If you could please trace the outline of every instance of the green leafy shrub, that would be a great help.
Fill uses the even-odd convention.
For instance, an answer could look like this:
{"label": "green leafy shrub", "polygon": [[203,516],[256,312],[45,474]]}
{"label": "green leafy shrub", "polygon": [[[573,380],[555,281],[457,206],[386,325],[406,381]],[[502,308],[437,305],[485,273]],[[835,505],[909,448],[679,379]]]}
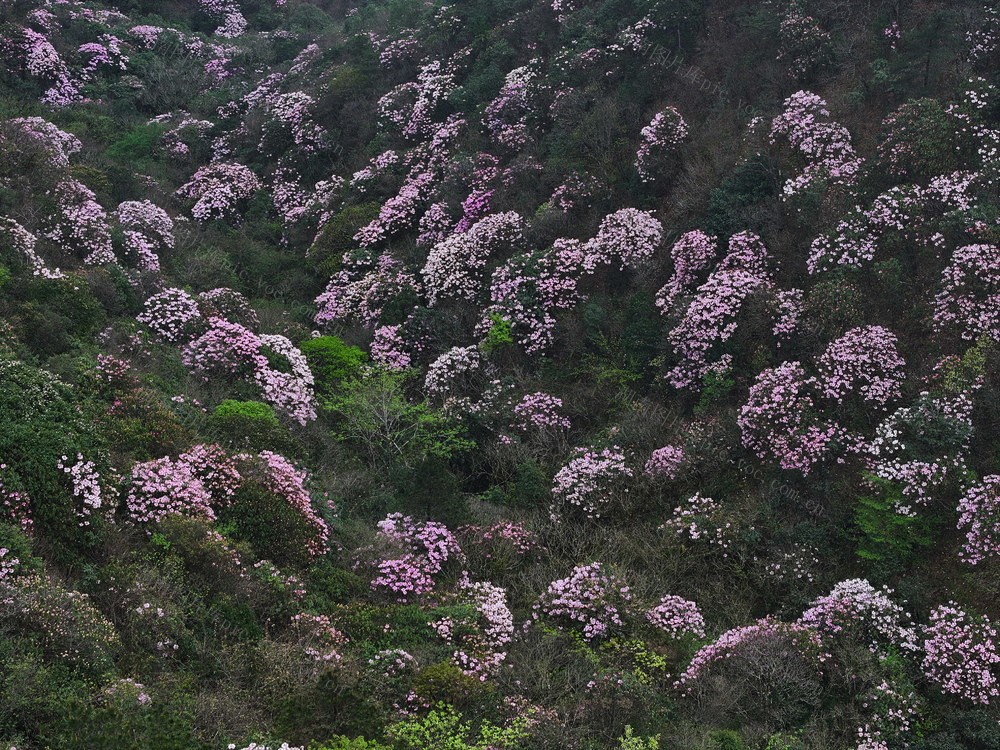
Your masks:
{"label": "green leafy shrub", "polygon": [[367,359],[367,354],[357,347],[347,345],[340,339],[334,336],[321,336],[303,341],[297,346],[305,356],[316,381],[315,385],[317,393],[326,396],[331,396],[343,381],[357,376],[361,367]]}

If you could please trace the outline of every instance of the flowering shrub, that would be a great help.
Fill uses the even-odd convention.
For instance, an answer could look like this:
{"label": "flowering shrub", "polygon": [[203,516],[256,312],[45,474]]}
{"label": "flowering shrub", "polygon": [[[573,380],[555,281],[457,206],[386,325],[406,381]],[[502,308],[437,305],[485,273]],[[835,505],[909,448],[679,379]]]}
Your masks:
{"label": "flowering shrub", "polygon": [[176,514],[213,520],[216,516],[212,504],[212,498],[202,482],[196,475],[188,463],[165,457],[134,465],[131,472],[131,481],[124,501],[126,515],[132,521],[139,524],[154,523],[171,514]]}
{"label": "flowering shrub", "polygon": [[922,666],[925,676],[940,687],[944,692],[983,706],[1000,696],[994,671],[1000,659],[996,646],[997,632],[987,617],[973,617],[953,601],[937,607],[930,613],[930,624],[924,628],[924,655]]}
{"label": "flowering shrub", "polygon": [[371,588],[375,591],[384,591],[402,603],[433,591],[439,579],[450,573],[456,565],[464,564],[465,557],[455,537],[444,525],[434,522],[419,523],[398,513],[389,515],[378,524],[377,543],[386,544],[398,553],[398,557],[378,561],[375,566],[376,575],[371,582]]}
{"label": "flowering shrub", "polygon": [[260,180],[248,167],[237,163],[226,163],[218,162],[198,169],[189,181],[175,192],[177,196],[195,201],[191,211],[192,216],[199,221],[229,218],[237,209],[241,203],[253,197],[262,187]]}
{"label": "flowering shrub", "polygon": [[19,224],[11,219],[4,217],[0,217],[0,238],[22,256],[34,276],[50,279],[64,278],[63,272],[57,269],[49,269],[44,261],[35,249],[37,240],[35,236]]}
{"label": "flowering shrub", "polygon": [[668,107],[655,115],[652,120],[641,132],[640,145],[636,157],[635,165],[643,182],[653,182],[660,173],[664,172],[683,141],[688,137],[688,126],[678,111],[672,107]]}
{"label": "flowering shrub", "polygon": [[30,535],[33,528],[33,521],[31,509],[31,502],[29,496],[24,492],[11,489],[4,480],[1,472],[8,471],[8,466],[0,461],[0,519],[17,525],[23,533]]}
{"label": "flowering shrub", "polygon": [[656,606],[646,612],[646,618],[654,627],[663,632],[672,639],[678,639],[690,636],[701,638],[706,636],[704,619],[695,602],[672,595],[665,595]]}
{"label": "flowering shrub", "polygon": [[906,102],[888,116],[882,123],[883,132],[878,145],[878,154],[881,167],[894,176],[914,180],[949,172],[958,167],[955,161],[962,145],[958,140],[959,132],[941,104],[935,100],[924,98]]}
{"label": "flowering shrub", "polygon": [[76,454],[76,462],[70,463],[71,459],[63,455],[57,463],[57,467],[69,476],[72,488],[71,492],[78,505],[76,512],[80,526],[87,526],[91,524],[89,519],[93,512],[101,509],[103,502],[101,479],[94,462],[85,460],[82,454]]}
{"label": "flowering shrub", "polygon": [[829,658],[818,634],[804,625],[765,619],[754,624],[725,631],[716,641],[701,648],[674,684],[683,696],[709,701],[715,691],[722,691],[741,698],[728,704],[731,710],[760,719],[782,717],[801,712],[818,701],[819,683],[823,662]]}
{"label": "flowering shrub", "polygon": [[559,412],[564,405],[561,399],[542,392],[525,395],[514,407],[515,422],[512,427],[526,433],[541,431],[556,431],[568,429],[572,426],[570,420]]}
{"label": "flowering shrub", "polygon": [[668,445],[654,451],[644,466],[644,474],[651,478],[659,478],[676,479],[688,464],[689,460],[682,448],[678,446]]}
{"label": "flowering shrub", "polygon": [[305,613],[298,613],[291,618],[292,629],[297,637],[299,646],[307,658],[322,665],[335,664],[343,659],[342,649],[348,642],[347,637],[333,626],[328,616]]}
{"label": "flowering shrub", "polygon": [[484,217],[465,232],[453,235],[433,247],[422,271],[429,303],[433,306],[442,298],[457,298],[471,301],[475,300],[483,281],[483,272],[491,256],[496,252],[518,246],[523,240],[524,221],[520,215],[514,212],[505,212]]}
{"label": "flowering shrub", "polygon": [[617,498],[628,492],[628,488],[621,486],[633,476],[633,470],[627,466],[625,456],[621,448],[615,446],[601,450],[578,448],[576,456],[557,472],[553,480],[552,493],[555,499],[550,512],[555,519],[571,509],[577,509],[588,518],[599,518]]}
{"label": "flowering shrub", "polygon": [[987,475],[976,484],[966,490],[959,503],[958,510],[960,514],[958,529],[966,531],[966,539],[960,552],[961,559],[970,564],[975,565],[1000,554],[1000,475]]}
{"label": "flowering shrub", "polygon": [[662,225],[648,212],[630,208],[625,208],[608,215],[602,220],[596,236],[584,244],[582,265],[585,272],[592,273],[602,265],[616,266],[621,269],[638,267],[653,256],[662,241]]}
{"label": "flowering shrub", "polygon": [[671,518],[660,526],[660,530],[670,532],[679,536],[685,537],[694,542],[706,542],[720,547],[724,550],[728,550],[735,540],[735,528],[732,522],[726,519],[726,514],[723,506],[712,498],[704,497],[699,493],[695,493],[681,505],[674,508]]}
{"label": "flowering shrub", "polygon": [[[766,264],[768,257],[767,250],[758,236],[750,231],[732,236],[729,245],[729,253],[705,282],[698,288],[681,321],[667,336],[681,361],[667,375],[668,380],[675,388],[691,388],[708,373],[725,371],[731,361],[730,355],[724,355],[715,362],[711,361],[712,350],[729,340],[737,330],[740,312],[753,294],[772,290],[772,284]],[[672,298],[664,294],[660,307],[664,311]],[[699,245],[705,240],[698,238]]]}
{"label": "flowering shrub", "polygon": [[866,326],[850,330],[840,338],[830,344],[817,363],[819,373],[818,384],[823,394],[840,402],[850,393],[857,393],[864,401],[881,406],[901,395],[900,386],[903,379],[905,362],[897,352],[897,337],[882,326]]}
{"label": "flowering shrub", "polygon": [[366,326],[374,328],[379,322],[387,306],[408,300],[412,303],[421,289],[416,278],[404,269],[402,264],[391,256],[384,254],[378,258],[375,268],[364,274],[352,271],[340,271],[329,282],[324,293],[315,300],[319,310],[315,317],[316,325],[327,325],[334,321],[356,318]]}
{"label": "flowering shrub", "polygon": [[148,327],[159,337],[169,342],[178,343],[189,341],[196,333],[202,322],[202,318],[197,302],[188,292],[177,288],[169,288],[146,299],[143,311],[137,316],[137,320]]}
{"label": "flowering shrub", "polygon": [[850,134],[842,125],[827,120],[830,114],[823,99],[809,91],[799,91],[784,101],[784,113],[773,119],[769,136],[773,144],[779,136],[785,136],[792,148],[799,152],[806,162],[804,169],[798,176],[788,179],[783,188],[784,197],[790,198],[821,182],[833,185],[852,186],[862,164],[853,147]]}
{"label": "flowering shrub", "polygon": [[116,210],[115,215],[124,232],[126,248],[136,260],[136,264],[141,270],[158,271],[160,267],[157,250],[168,250],[174,247],[173,222],[165,211],[147,200],[142,201],[127,201],[120,204]]}
{"label": "flowering shrub", "polygon": [[1000,334],[1000,249],[992,245],[976,244],[958,248],[954,253],[950,263],[942,273],[942,289],[934,298],[934,324],[937,329],[956,329],[964,340],[972,340],[984,334],[997,338]]}
{"label": "flowering shrub", "polygon": [[615,630],[624,627],[626,618],[631,614],[632,598],[631,590],[622,580],[599,563],[575,567],[569,577],[552,582],[546,591],[533,606],[532,618],[537,621],[543,618],[560,626],[567,625],[574,628],[580,628],[585,639],[590,641],[611,636]]}
{"label": "flowering shrub", "polygon": [[782,468],[799,470],[805,475],[836,446],[849,442],[849,436],[846,430],[835,423],[822,419],[814,395],[818,385],[815,379],[807,377],[802,366],[796,362],[787,362],[777,367],[760,373],[750,391],[747,402],[741,409],[737,421],[741,431],[743,444],[761,458],[776,461]]}
{"label": "flowering shrub", "polygon": [[700,230],[693,230],[682,235],[671,248],[671,258],[673,262],[673,275],[670,281],[657,292],[655,303],[662,313],[666,314],[672,311],[673,304],[678,295],[684,292],[697,280],[700,273],[709,267],[717,252],[716,244],[717,237],[709,235]]}
{"label": "flowering shrub", "polygon": [[907,624],[908,616],[901,607],[891,600],[889,589],[877,590],[865,579],[850,579],[838,583],[830,593],[813,601],[799,619],[799,623],[815,630],[824,638],[832,638],[850,635],[860,640],[872,653],[884,658],[890,648],[911,651],[917,650],[916,630]]}
{"label": "flowering shrub", "polygon": [[830,35],[821,28],[815,18],[793,11],[782,20],[779,28],[780,46],[777,59],[786,65],[789,73],[797,79],[802,79],[825,63],[830,59],[832,45]]}
{"label": "flowering shrub", "polygon": [[53,192],[58,211],[50,219],[51,225],[43,235],[55,243],[69,256],[78,255],[89,265],[101,265],[115,262],[110,227],[107,214],[97,201],[95,193],[78,180],[68,179],[58,183]]}
{"label": "flowering shrub", "polygon": [[423,389],[430,396],[443,399],[449,396],[460,396],[468,389],[469,380],[481,371],[483,365],[481,355],[476,347],[454,347],[441,355],[428,366]]}
{"label": "flowering shrub", "polygon": [[[924,392],[912,406],[899,408],[876,428],[875,437],[864,446],[871,472],[882,479],[899,483],[905,497],[919,503],[927,503],[934,492],[952,478],[963,475],[966,469],[964,460],[972,430],[972,400],[964,392],[952,397],[933,398]],[[900,507],[897,512],[912,516],[912,509]]]}
{"label": "flowering shrub", "polygon": [[396,196],[385,202],[380,208],[378,217],[357,232],[354,238],[362,247],[373,246],[387,239],[394,234],[410,227],[416,219],[419,208],[427,202],[430,189],[434,181],[434,176],[431,172],[425,171],[408,177]]}

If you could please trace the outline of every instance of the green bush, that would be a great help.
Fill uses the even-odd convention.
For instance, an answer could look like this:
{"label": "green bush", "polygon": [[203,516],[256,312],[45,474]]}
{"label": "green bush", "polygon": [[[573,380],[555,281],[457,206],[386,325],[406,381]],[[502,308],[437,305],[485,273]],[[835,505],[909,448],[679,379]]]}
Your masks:
{"label": "green bush", "polygon": [[308,750],[393,750],[390,747],[376,742],[359,737],[353,739],[339,735],[324,742],[313,742],[308,746]]}
{"label": "green bush", "polygon": [[343,381],[357,376],[361,367],[367,359],[367,355],[359,348],[345,344],[342,340],[334,336],[321,336],[303,341],[297,346],[305,356],[316,381],[315,386],[318,394],[330,397]]}

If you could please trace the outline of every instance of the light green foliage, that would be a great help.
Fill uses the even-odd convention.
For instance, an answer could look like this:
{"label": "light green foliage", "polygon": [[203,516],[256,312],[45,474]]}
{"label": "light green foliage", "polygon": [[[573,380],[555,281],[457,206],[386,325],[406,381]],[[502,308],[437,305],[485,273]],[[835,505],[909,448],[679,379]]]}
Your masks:
{"label": "light green foliage", "polygon": [[626,726],[624,736],[619,738],[619,750],[659,750],[660,746],[659,741],[660,735],[645,738],[635,736],[631,726]]}
{"label": "light green foliage", "polygon": [[400,750],[513,750],[520,747],[527,734],[528,716],[521,715],[505,728],[485,721],[476,730],[470,722],[463,721],[461,715],[452,707],[441,704],[425,716],[406,719],[389,727],[388,732]]}
{"label": "light green foliage", "polygon": [[345,344],[342,340],[334,336],[322,336],[303,341],[298,346],[305,356],[316,381],[316,389],[319,394],[326,396],[332,396],[343,381],[358,376],[361,367],[367,359],[367,355],[359,348]]}
{"label": "light green foliage", "polygon": [[405,391],[406,374],[380,371],[347,383],[328,403],[328,407],[339,419],[334,434],[337,438],[357,446],[373,464],[384,465],[396,462],[409,466],[429,456],[446,458],[474,445],[465,437],[462,426],[423,401],[410,400]]}

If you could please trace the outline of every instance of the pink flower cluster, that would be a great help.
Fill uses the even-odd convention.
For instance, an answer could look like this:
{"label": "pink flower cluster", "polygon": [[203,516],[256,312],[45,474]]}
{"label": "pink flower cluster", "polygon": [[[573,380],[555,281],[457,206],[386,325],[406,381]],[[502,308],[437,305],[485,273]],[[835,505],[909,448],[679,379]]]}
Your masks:
{"label": "pink flower cluster", "polygon": [[306,544],[306,549],[309,554],[315,556],[321,555],[326,551],[330,532],[328,525],[314,508],[311,497],[306,486],[311,475],[304,469],[299,469],[287,458],[271,451],[263,451],[258,455],[264,470],[261,482],[265,488],[283,498],[286,503],[300,514],[312,531],[312,535]]}
{"label": "pink flower cluster", "polygon": [[35,236],[15,221],[6,217],[0,217],[0,236],[17,252],[21,254],[32,271],[32,275],[43,278],[52,279],[62,278],[66,275],[58,269],[50,269],[35,249],[37,241]]}
{"label": "pink flower cluster", "polygon": [[325,290],[315,301],[319,309],[314,319],[319,326],[327,325],[334,321],[356,318],[367,327],[374,328],[378,323],[385,306],[395,300],[408,295],[414,297],[420,293],[420,285],[417,279],[403,268],[403,264],[388,254],[381,254],[378,259],[375,268],[363,273],[351,270],[342,270],[332,277]]}
{"label": "pink flower cluster", "polygon": [[703,271],[709,267],[717,252],[717,237],[709,235],[700,230],[693,230],[682,235],[671,248],[671,256],[673,263],[673,277],[657,293],[654,304],[665,314],[672,312],[674,302],[679,295],[687,291]]}
{"label": "pink flower cluster", "polygon": [[569,577],[552,582],[546,591],[533,606],[532,618],[537,621],[544,618],[553,620],[557,625],[567,624],[572,627],[580,627],[584,638],[589,641],[610,636],[615,629],[625,626],[625,618],[630,614],[632,599],[631,590],[619,577],[599,563],[574,567]]}
{"label": "pink flower cluster", "polygon": [[965,491],[958,505],[959,518],[958,529],[966,531],[966,539],[960,552],[960,556],[966,563],[975,565],[1000,555],[1000,475],[995,474],[986,476]]}
{"label": "pink flower cluster", "polygon": [[176,288],[169,288],[146,299],[143,310],[137,317],[137,321],[149,327],[158,337],[168,342],[179,343],[188,341],[197,333],[202,321],[197,301],[186,291]]}
{"label": "pink flower cluster", "polygon": [[850,133],[840,124],[828,120],[829,114],[824,100],[817,95],[807,91],[799,91],[784,101],[784,113],[772,119],[770,137],[772,143],[776,142],[778,135],[785,136],[792,147],[804,157],[807,165],[799,175],[788,180],[783,187],[784,196],[789,199],[821,182],[837,185],[852,185],[861,167],[862,161],[857,155],[852,145]]}
{"label": "pink flower cluster", "polygon": [[652,258],[662,241],[663,232],[661,223],[649,212],[631,208],[625,208],[608,215],[602,220],[596,236],[583,245],[583,270],[588,273],[593,273],[600,265],[616,266],[623,270],[627,268],[636,268]]}
{"label": "pink flower cluster", "polygon": [[50,155],[52,166],[57,167],[69,167],[69,156],[80,151],[82,147],[81,141],[75,136],[60,129],[50,122],[40,117],[23,117],[10,120],[10,124],[15,125],[30,137],[42,145]]}
{"label": "pink flower cluster", "polygon": [[143,271],[159,271],[160,265],[156,250],[168,250],[174,248],[173,222],[164,210],[147,200],[141,201],[129,201],[121,203],[116,210],[116,217],[124,232],[126,249],[135,257],[137,266]]}
{"label": "pink flower cluster", "polygon": [[154,523],[172,514],[176,514],[213,520],[216,516],[212,504],[212,498],[202,482],[195,474],[191,465],[184,461],[164,457],[159,459],[136,464],[132,469],[130,486],[125,499],[126,512],[130,520],[139,524]]}
{"label": "pink flower cluster", "polygon": [[248,167],[235,163],[223,163],[219,162],[199,168],[188,182],[176,191],[177,196],[195,201],[191,211],[193,217],[200,221],[226,218],[232,215],[241,202],[251,199],[262,187],[260,180]]}
{"label": "pink flower cluster", "polygon": [[578,448],[576,457],[572,459],[555,474],[553,481],[552,492],[554,500],[549,513],[557,520],[563,513],[575,509],[588,518],[598,518],[617,499],[628,493],[627,480],[634,476],[633,470],[627,465],[625,456],[621,448],[615,446],[601,450]]}
{"label": "pink flower cluster", "polygon": [[934,324],[937,329],[956,329],[964,340],[972,340],[984,334],[1000,339],[1000,247],[984,244],[976,244],[958,248],[954,253],[950,263],[942,273],[942,289],[935,297]]}
{"label": "pink flower cluster", "polygon": [[306,613],[298,613],[291,618],[292,629],[298,639],[298,644],[307,658],[322,665],[335,664],[342,660],[342,649],[348,642],[347,637],[333,626],[329,616]]}
{"label": "pink flower cluster", "polygon": [[644,473],[647,477],[656,478],[676,479],[689,464],[690,460],[681,446],[669,445],[658,449],[654,450],[644,466]]}
{"label": "pink flower cluster", "polygon": [[[668,381],[676,388],[693,388],[703,376],[709,372],[727,369],[731,359],[726,355],[712,362],[712,350],[729,339],[737,330],[740,312],[753,293],[773,290],[773,286],[767,266],[768,252],[759,236],[751,232],[744,232],[730,237],[729,252],[705,282],[698,288],[681,321],[668,335],[675,352],[682,359],[667,375]],[[660,298],[659,305],[664,311],[673,299],[669,289]],[[707,237],[690,237],[691,241],[707,252]]]}
{"label": "pink flower cluster", "polygon": [[742,434],[743,445],[752,450],[759,458],[777,461],[781,468],[799,470],[805,475],[836,446],[850,441],[846,430],[833,422],[821,418],[814,395],[817,385],[816,379],[807,377],[802,365],[796,362],[786,362],[778,367],[761,372],[751,388],[747,402],[740,410],[737,422]]}
{"label": "pink flower cluster", "polygon": [[67,255],[80,255],[87,265],[102,265],[115,262],[110,227],[107,214],[97,201],[95,193],[74,178],[58,182],[53,191],[57,209],[56,213],[50,218],[50,228],[45,232],[45,236],[60,246]]}
{"label": "pink flower cluster", "polygon": [[600,185],[599,181],[588,173],[572,172],[553,192],[549,200],[551,205],[564,213],[568,213],[576,208],[585,209],[591,207]]}
{"label": "pink flower cluster", "polygon": [[997,632],[989,618],[972,616],[953,601],[937,607],[930,613],[930,624],[924,628],[924,657],[922,665],[925,676],[945,692],[976,704],[986,706],[1000,696],[994,671],[1000,663],[1000,656],[997,652]]}
{"label": "pink flower cluster", "polygon": [[[25,492],[9,489],[4,483],[2,475],[0,475],[0,518],[11,523],[18,525],[22,532],[29,535],[32,533],[34,522],[33,522],[30,498]],[[8,466],[0,461],[0,472],[7,470]]]}
{"label": "pink flower cluster", "polygon": [[873,653],[884,658],[890,649],[900,648],[912,652],[917,650],[916,630],[908,623],[908,616],[901,606],[892,601],[890,589],[877,590],[865,579],[850,579],[838,583],[829,594],[815,599],[798,620],[800,624],[815,630],[824,638],[842,637],[848,635],[855,637]]}
{"label": "pink flower cluster", "polygon": [[103,506],[101,479],[94,462],[85,460],[82,454],[77,454],[75,462],[70,463],[71,459],[63,455],[55,466],[69,476],[72,488],[71,493],[77,504],[76,514],[81,527],[90,525],[90,517],[93,512],[98,510]]}
{"label": "pink flower cluster", "polygon": [[832,44],[830,34],[823,30],[814,17],[804,15],[794,10],[782,20],[779,29],[780,46],[777,60],[785,64],[790,74],[796,78],[801,78],[813,71],[830,57]]}
{"label": "pink flower cluster", "polygon": [[422,271],[429,303],[432,307],[441,300],[453,298],[475,301],[483,282],[483,273],[490,258],[496,253],[520,245],[523,241],[524,219],[514,211],[488,215],[477,222],[464,232],[452,235],[432,248]]}
{"label": "pink flower cluster", "polygon": [[849,330],[843,336],[831,343],[817,361],[820,389],[825,396],[840,402],[850,393],[857,393],[866,402],[880,406],[900,397],[905,363],[897,350],[898,341],[895,335],[882,326],[864,326]]}
{"label": "pink flower cluster", "polygon": [[[660,529],[688,539],[694,542],[703,542],[720,547],[726,551],[733,545],[735,527],[731,521],[727,520],[724,506],[714,499],[695,493],[681,505],[674,508],[671,518],[661,525]],[[723,556],[729,556],[727,551]]]}
{"label": "pink flower cluster", "polygon": [[665,595],[656,606],[646,612],[646,618],[652,625],[672,639],[679,639],[690,636],[701,638],[706,636],[704,619],[695,602],[673,595]]}
{"label": "pink flower cluster", "polygon": [[[278,335],[258,335],[242,325],[214,317],[208,320],[208,330],[185,346],[181,359],[191,372],[207,380],[212,377],[249,379],[257,385],[266,401],[293,420],[303,425],[316,418],[315,402],[313,389],[314,379],[305,357],[286,337]],[[273,369],[266,355],[267,350],[286,359],[290,372]]]}
{"label": "pink flower cluster", "polygon": [[537,392],[525,395],[514,407],[515,423],[511,426],[523,432],[531,432],[569,429],[571,425],[570,420],[559,412],[563,406],[562,400],[544,392]]}
{"label": "pink flower cluster", "polygon": [[430,521],[420,522],[399,513],[389,515],[378,524],[378,539],[384,543],[390,543],[402,553],[400,557],[378,561],[376,568],[377,573],[371,582],[371,588],[376,591],[385,591],[401,602],[432,592],[436,584],[435,578],[457,564],[464,564],[465,557],[454,535],[442,524]]}
{"label": "pink flower cluster", "polygon": [[823,651],[823,644],[818,634],[810,628],[798,623],[786,623],[771,619],[762,619],[755,624],[736,628],[725,632],[714,642],[702,647],[694,656],[686,669],[673,684],[685,695],[691,695],[699,683],[710,678],[713,666],[728,659],[737,658],[743,653],[752,652],[771,643],[788,643],[809,663],[815,667],[817,674],[821,674],[822,663],[830,656]]}
{"label": "pink flower cluster", "polygon": [[667,107],[655,115],[650,123],[640,131],[640,144],[636,157],[635,165],[643,182],[651,182],[667,167],[682,143],[688,137],[688,126],[678,111],[673,107]]}

